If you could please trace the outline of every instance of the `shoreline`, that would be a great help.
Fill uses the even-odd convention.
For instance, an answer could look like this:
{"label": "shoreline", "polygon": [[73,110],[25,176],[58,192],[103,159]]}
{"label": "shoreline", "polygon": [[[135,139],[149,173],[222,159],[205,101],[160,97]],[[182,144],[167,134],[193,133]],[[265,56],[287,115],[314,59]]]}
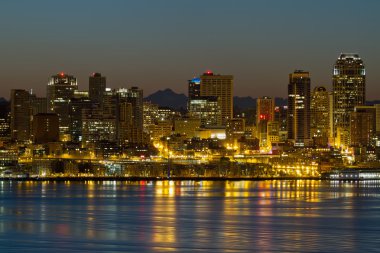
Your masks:
{"label": "shoreline", "polygon": [[259,177],[255,178],[245,177],[185,177],[169,177],[171,178],[163,177],[38,177],[10,178],[0,178],[0,181],[33,181],[37,182],[54,181],[58,182],[71,181],[75,182],[96,181],[154,181],[268,181],[279,180],[283,181],[296,180],[314,180],[321,181],[319,180],[328,181],[369,181],[373,180],[376,181],[380,181],[380,179],[333,179],[321,177]]}

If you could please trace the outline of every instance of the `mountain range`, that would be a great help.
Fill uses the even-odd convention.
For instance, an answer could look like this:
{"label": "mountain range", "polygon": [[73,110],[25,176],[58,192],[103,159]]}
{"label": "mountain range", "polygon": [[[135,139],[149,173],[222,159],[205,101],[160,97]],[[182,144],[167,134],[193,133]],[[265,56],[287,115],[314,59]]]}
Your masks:
{"label": "mountain range", "polygon": [[[144,98],[145,101],[149,101],[162,107],[167,107],[178,110],[185,109],[187,106],[187,95],[177,93],[170,89],[166,89],[164,90],[160,90]],[[249,109],[256,108],[256,99],[249,96],[243,97],[234,96],[234,106],[235,110],[239,111],[243,111]],[[275,98],[275,105],[282,106],[287,105],[287,99],[281,98]]]}

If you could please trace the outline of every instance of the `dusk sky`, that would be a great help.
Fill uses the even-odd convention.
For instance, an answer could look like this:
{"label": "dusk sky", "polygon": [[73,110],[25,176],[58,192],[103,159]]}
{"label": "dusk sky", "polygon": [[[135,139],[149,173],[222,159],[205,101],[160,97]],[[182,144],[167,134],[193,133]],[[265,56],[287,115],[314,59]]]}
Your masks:
{"label": "dusk sky", "polygon": [[88,90],[88,76],[93,72],[100,72],[107,77],[108,86],[113,88],[136,86],[143,88],[145,96],[159,89],[169,88],[187,95],[187,80],[208,70],[222,74],[231,74],[235,76],[234,94],[240,96],[287,96],[288,74],[296,69],[310,70],[313,86],[325,85],[331,91],[332,66],[341,52],[358,52],[366,65],[367,81],[367,99],[380,99],[380,35],[378,27],[380,23],[380,0],[357,1],[349,0],[322,1],[302,0],[265,0],[259,1],[245,0],[140,0],[136,1],[118,0],[75,0],[56,1],[52,0],[13,0],[0,2],[0,96],[9,98],[11,88],[33,89],[39,96],[44,96],[49,76],[62,71],[77,76],[80,90]]}

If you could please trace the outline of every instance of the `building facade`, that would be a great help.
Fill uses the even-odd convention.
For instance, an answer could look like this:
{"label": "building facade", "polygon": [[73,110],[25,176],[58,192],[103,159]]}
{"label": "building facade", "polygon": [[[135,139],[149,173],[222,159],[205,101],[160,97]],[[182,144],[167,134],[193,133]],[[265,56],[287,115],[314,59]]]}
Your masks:
{"label": "building facade", "polygon": [[325,87],[320,86],[315,88],[311,93],[310,116],[310,127],[311,137],[315,146],[323,147],[327,146],[330,134],[330,110],[329,93]]}
{"label": "building facade", "polygon": [[301,70],[297,70],[293,73],[289,74],[288,95],[288,109],[287,120],[288,140],[296,146],[302,147],[310,145],[310,85],[311,81],[309,73]]}
{"label": "building facade", "polygon": [[69,140],[70,132],[69,133],[70,125],[70,100],[74,97],[74,93],[78,88],[77,81],[74,76],[68,75],[63,72],[52,76],[49,80],[47,87],[47,94],[48,112],[56,113],[59,118],[60,140]]}
{"label": "building facade", "polygon": [[234,79],[232,75],[215,75],[209,71],[200,76],[201,81],[200,86],[200,96],[211,96],[218,97],[220,104],[221,113],[222,121],[222,125],[226,125],[228,119],[233,119],[233,87]]}
{"label": "building facade", "polygon": [[[340,133],[348,133],[350,126],[350,116],[356,106],[360,106],[365,105],[366,94],[365,87],[366,89],[365,67],[362,60],[358,54],[342,53],[336,61],[333,70],[333,117],[334,125],[333,123],[334,138],[341,139],[338,135]],[[339,143],[344,146],[348,143]]]}

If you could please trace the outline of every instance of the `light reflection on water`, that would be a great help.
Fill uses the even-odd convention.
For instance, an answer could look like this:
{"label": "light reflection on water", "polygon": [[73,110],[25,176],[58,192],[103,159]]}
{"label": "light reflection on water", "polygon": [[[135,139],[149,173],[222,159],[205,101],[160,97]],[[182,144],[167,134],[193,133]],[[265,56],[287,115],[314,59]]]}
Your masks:
{"label": "light reflection on water", "polygon": [[250,252],[297,251],[322,252],[341,251],[350,252],[376,250],[380,241],[377,236],[380,226],[380,181],[349,182],[306,180],[275,180],[269,181],[149,181],[123,182],[119,181],[49,182],[38,182],[30,181],[22,182],[0,181],[0,252],[16,252],[25,251],[51,252],[52,250],[60,252],[75,251],[104,252],[165,252],[172,251],[237,252]]}

